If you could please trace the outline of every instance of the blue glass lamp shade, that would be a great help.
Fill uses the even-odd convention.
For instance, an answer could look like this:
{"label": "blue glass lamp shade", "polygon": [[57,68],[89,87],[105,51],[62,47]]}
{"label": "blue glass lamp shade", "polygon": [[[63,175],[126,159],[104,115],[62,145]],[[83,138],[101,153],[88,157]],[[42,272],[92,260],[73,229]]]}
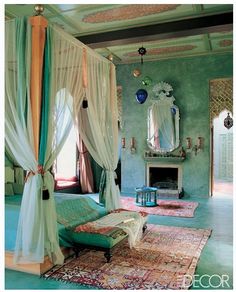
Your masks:
{"label": "blue glass lamp shade", "polygon": [[175,115],[176,114],[176,110],[173,106],[171,109],[172,114]]}
{"label": "blue glass lamp shade", "polygon": [[144,89],[139,89],[136,93],[136,100],[141,104],[143,104],[146,100],[148,96],[148,94],[146,90]]}

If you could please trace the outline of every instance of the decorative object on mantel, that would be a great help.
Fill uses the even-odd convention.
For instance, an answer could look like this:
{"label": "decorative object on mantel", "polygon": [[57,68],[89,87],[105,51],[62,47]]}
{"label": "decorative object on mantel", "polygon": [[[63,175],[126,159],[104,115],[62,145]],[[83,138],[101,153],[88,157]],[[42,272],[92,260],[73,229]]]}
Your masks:
{"label": "decorative object on mantel", "polygon": [[146,100],[148,96],[148,94],[146,90],[144,89],[139,89],[136,93],[136,100],[141,104],[143,104]]}
{"label": "decorative object on mantel", "polygon": [[149,148],[153,151],[159,153],[165,153],[170,152],[174,150],[179,147],[179,119],[180,119],[178,107],[174,103],[175,98],[172,94],[173,89],[171,85],[166,82],[162,81],[154,86],[152,90],[154,97],[152,97],[152,105],[148,109],[148,128],[147,143]]}
{"label": "decorative object on mantel", "polygon": [[137,69],[137,68],[133,70],[133,76],[137,78],[138,77],[142,74],[141,73],[140,69]]}
{"label": "decorative object on mantel", "polygon": [[146,53],[147,52],[146,48],[144,48],[143,46],[139,48],[138,51],[139,55],[141,55],[141,64],[143,64],[143,57]]}
{"label": "decorative object on mantel", "polygon": [[144,152],[144,159],[147,160],[154,161],[154,160],[158,161],[157,160],[169,162],[175,162],[173,161],[179,162],[184,161],[186,157],[186,155],[184,155],[181,153],[178,155],[173,154],[169,153],[155,153],[147,150],[147,151]]}
{"label": "decorative object on mantel", "polygon": [[224,126],[228,129],[230,129],[233,125],[233,120],[230,116],[230,113],[228,113],[226,118],[224,120]]}

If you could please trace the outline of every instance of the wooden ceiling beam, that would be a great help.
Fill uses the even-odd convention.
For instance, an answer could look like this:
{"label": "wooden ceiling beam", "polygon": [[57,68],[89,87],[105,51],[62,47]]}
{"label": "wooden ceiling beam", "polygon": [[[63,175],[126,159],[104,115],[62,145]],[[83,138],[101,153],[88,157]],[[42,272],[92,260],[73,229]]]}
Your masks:
{"label": "wooden ceiling beam", "polygon": [[183,37],[204,34],[209,33],[230,31],[233,30],[233,12],[227,12],[225,13],[198,17],[169,22],[162,23],[151,25],[136,27],[131,28],[95,34],[82,36],[77,37],[80,41],[94,49],[99,48],[115,46],[136,43],[143,43],[143,42],[160,40],[172,38]]}

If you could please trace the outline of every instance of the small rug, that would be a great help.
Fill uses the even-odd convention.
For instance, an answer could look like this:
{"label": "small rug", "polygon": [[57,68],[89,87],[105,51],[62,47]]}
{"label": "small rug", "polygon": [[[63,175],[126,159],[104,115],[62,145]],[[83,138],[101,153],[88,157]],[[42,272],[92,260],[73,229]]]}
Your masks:
{"label": "small rug", "polygon": [[153,289],[186,289],[191,285],[188,281],[194,274],[201,252],[211,233],[212,230],[164,226],[148,224],[148,228],[142,239],[135,248],[130,249],[126,241],[114,249],[113,256],[110,263],[107,263],[102,251],[83,250],[78,258],[67,259],[63,266],[56,266],[52,269],[43,275],[44,278],[76,283],[104,289],[127,289],[131,290],[146,289],[150,290]]}
{"label": "small rug", "polygon": [[187,217],[189,218],[194,217],[194,212],[198,205],[198,203],[197,202],[193,202],[178,200],[163,200],[159,199],[157,200],[158,206],[154,207],[140,207],[136,205],[135,204],[135,198],[129,197],[121,197],[122,207],[129,210],[134,211],[142,211],[152,215],[169,216],[183,217]]}

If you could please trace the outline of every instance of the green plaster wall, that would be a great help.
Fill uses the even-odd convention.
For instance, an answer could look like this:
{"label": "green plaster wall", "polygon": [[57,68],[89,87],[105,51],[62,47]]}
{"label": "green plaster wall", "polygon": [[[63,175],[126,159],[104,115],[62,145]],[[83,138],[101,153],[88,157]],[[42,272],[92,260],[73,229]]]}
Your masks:
{"label": "green plaster wall", "polygon": [[[232,54],[224,54],[220,55],[205,56],[175,59],[152,62],[145,62],[145,57],[143,66],[139,64],[117,65],[117,84],[122,86],[123,129],[120,135],[126,138],[126,150],[122,150],[121,161],[121,192],[134,192],[134,187],[145,185],[145,162],[143,156],[144,152],[147,148],[146,144],[147,132],[147,109],[152,104],[149,97],[144,104],[140,104],[136,101],[135,96],[136,91],[140,88],[145,88],[149,93],[157,82],[164,81],[170,83],[174,88],[173,94],[175,98],[175,104],[180,108],[180,143],[185,144],[185,137],[191,137],[194,143],[199,135],[204,138],[204,150],[195,156],[194,153],[189,153],[186,159],[183,163],[183,185],[186,196],[194,196],[205,197],[209,195],[210,157],[210,135],[209,112],[209,82],[211,79],[232,77],[233,73],[233,58]],[[131,137],[135,137],[137,150],[136,154],[131,154],[128,148]],[[153,82],[150,87],[144,87],[141,82],[144,76],[148,76],[152,78]],[[135,68],[140,68],[142,72],[141,76],[137,78],[133,77],[132,73]]]}

